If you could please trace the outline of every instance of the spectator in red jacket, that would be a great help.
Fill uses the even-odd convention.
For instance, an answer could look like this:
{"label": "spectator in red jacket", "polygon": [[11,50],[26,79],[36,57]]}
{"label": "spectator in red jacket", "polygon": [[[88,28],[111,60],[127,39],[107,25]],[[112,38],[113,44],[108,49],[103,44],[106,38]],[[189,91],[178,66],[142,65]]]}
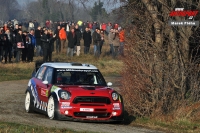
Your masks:
{"label": "spectator in red jacket", "polygon": [[[65,47],[65,43],[67,38],[67,36],[66,32],[65,27],[61,27],[63,28],[59,31],[59,35],[61,43],[61,48],[62,46],[64,50]],[[64,51],[63,50],[63,52],[64,52]]]}
{"label": "spectator in red jacket", "polygon": [[117,22],[114,26],[114,29],[117,30],[118,30],[119,25],[118,24]]}
{"label": "spectator in red jacket", "polygon": [[104,23],[103,23],[101,27],[101,28],[105,33],[107,25]]}
{"label": "spectator in red jacket", "polygon": [[119,39],[120,43],[119,52],[121,55],[124,55],[124,48],[125,36],[125,32],[124,28],[121,28],[120,32],[119,33]]}

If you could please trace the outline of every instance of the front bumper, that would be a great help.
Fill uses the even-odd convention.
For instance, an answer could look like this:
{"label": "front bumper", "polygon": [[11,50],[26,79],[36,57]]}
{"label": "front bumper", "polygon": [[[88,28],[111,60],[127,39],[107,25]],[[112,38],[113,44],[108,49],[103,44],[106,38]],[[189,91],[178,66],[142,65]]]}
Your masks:
{"label": "front bumper", "polygon": [[83,121],[92,121],[99,122],[97,121],[103,122],[120,121],[124,120],[123,119],[123,110],[122,106],[120,102],[119,103],[103,104],[75,104],[67,102],[60,102],[59,104],[60,110],[60,114],[64,117],[65,115],[66,119],[72,120]]}

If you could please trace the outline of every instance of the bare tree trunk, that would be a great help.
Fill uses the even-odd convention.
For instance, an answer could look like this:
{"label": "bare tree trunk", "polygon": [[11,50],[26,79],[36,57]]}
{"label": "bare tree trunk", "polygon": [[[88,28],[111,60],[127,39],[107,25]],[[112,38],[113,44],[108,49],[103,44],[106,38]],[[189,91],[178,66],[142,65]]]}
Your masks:
{"label": "bare tree trunk", "polygon": [[159,91],[162,87],[163,81],[162,65],[163,67],[162,61],[160,57],[162,54],[162,38],[161,29],[161,25],[158,19],[158,11],[157,7],[151,4],[150,5],[150,0],[142,0],[143,4],[146,6],[147,10],[151,16],[151,18],[154,22],[154,24],[153,26],[155,31],[154,32],[155,39],[154,42],[154,48],[158,50],[154,53],[154,58],[155,64],[153,66],[152,71],[154,71],[153,79],[156,84],[154,85],[156,85],[152,95],[153,104],[156,106],[157,106],[156,104],[159,99]]}

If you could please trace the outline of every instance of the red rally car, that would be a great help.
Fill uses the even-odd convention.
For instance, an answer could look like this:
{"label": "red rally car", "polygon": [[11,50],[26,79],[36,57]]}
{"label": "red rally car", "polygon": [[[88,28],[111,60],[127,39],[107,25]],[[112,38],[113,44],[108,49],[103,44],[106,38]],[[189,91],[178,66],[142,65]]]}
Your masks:
{"label": "red rally car", "polygon": [[34,111],[42,113],[47,114],[50,119],[63,120],[76,120],[103,121],[107,122],[118,121],[118,122],[123,121],[124,108],[122,96],[117,92],[111,88],[112,84],[111,82],[106,83],[106,82],[99,70],[95,66],[87,64],[75,63],[45,63],[41,64],[38,68],[36,67],[35,73],[29,81],[27,91],[26,89],[25,104],[25,110],[29,113]]}

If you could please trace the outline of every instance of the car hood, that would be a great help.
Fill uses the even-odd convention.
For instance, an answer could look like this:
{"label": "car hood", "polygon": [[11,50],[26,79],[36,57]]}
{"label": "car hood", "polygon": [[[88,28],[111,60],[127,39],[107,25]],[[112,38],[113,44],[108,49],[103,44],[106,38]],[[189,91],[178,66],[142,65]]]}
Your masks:
{"label": "car hood", "polygon": [[110,96],[112,91],[113,91],[113,89],[109,87],[101,86],[58,86],[64,90],[69,91],[72,95],[81,96]]}

